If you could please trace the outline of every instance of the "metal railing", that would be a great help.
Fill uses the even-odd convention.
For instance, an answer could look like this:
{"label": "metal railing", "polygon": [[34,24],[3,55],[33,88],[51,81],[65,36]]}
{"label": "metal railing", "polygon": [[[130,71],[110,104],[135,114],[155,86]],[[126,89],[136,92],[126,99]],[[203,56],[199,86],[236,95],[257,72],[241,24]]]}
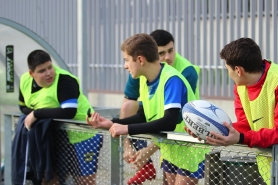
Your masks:
{"label": "metal railing", "polygon": [[[130,139],[143,140],[149,144],[153,143],[158,144],[167,144],[169,150],[162,155],[166,160],[167,156],[166,153],[170,155],[176,156],[181,159],[188,156],[193,158],[197,156],[204,159],[204,176],[199,180],[198,184],[212,185],[213,184],[277,184],[277,176],[278,150],[276,145],[271,148],[266,149],[252,148],[242,145],[235,145],[227,147],[216,147],[202,143],[195,139],[185,133],[163,132],[159,135],[149,134],[128,136]],[[103,140],[98,159],[98,169],[96,177],[96,184],[111,184],[115,185],[126,184],[129,178],[131,178],[136,172],[130,164],[126,163],[123,159],[123,142],[126,137],[112,138],[107,130],[98,129],[98,134],[100,134]],[[78,164],[72,156],[72,152],[67,144],[68,140],[66,133],[72,131],[77,132],[82,135],[91,134],[97,131],[85,123],[72,120],[54,120],[53,126],[55,131],[52,135],[55,135],[55,152],[63,156],[62,166],[66,166],[69,164],[75,164],[78,166],[71,165],[67,173],[63,174],[66,176],[66,184],[82,184],[82,179],[75,180],[75,176],[80,176],[79,172],[74,168],[79,168]],[[20,115],[16,113],[9,113],[4,115],[5,139],[5,184],[12,184],[11,179],[11,145],[16,124]],[[156,170],[156,178],[151,181],[147,181],[143,184],[162,184],[163,179],[162,170],[160,167],[161,163],[161,155],[164,151],[162,149],[154,154],[151,158],[153,164]],[[257,164],[256,158],[258,159],[260,157],[272,158],[272,166],[271,170],[262,175],[264,166]],[[96,110],[106,117],[116,117],[119,110]],[[191,161],[185,160],[181,163],[188,163]],[[81,147],[87,147],[84,143]]]}

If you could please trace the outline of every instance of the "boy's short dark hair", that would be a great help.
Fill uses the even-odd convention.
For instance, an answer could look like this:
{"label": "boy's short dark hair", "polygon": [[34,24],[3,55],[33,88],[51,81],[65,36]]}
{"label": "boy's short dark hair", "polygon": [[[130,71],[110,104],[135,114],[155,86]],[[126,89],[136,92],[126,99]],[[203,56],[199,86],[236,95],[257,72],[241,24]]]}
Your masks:
{"label": "boy's short dark hair", "polygon": [[172,34],[165,30],[159,29],[157,30],[156,30],[149,34],[154,38],[154,39],[156,42],[158,46],[164,46],[166,45],[172,41],[174,44],[174,36],[173,38]]}
{"label": "boy's short dark hair", "polygon": [[133,57],[133,60],[136,60],[136,57],[141,55],[145,57],[148,62],[154,62],[158,60],[159,58],[158,53],[158,49],[157,45],[155,41],[150,35],[141,33],[143,34],[136,34],[132,36],[125,40],[121,46],[121,50],[129,55]]}
{"label": "boy's short dark hair", "polygon": [[33,51],[29,54],[27,59],[28,63],[29,70],[34,71],[35,71],[35,70],[37,66],[46,62],[51,61],[51,59],[50,55],[46,52],[42,50],[35,50]]}
{"label": "boy's short dark hair", "polygon": [[233,41],[228,44],[221,50],[220,55],[221,59],[225,60],[227,65],[229,65],[234,71],[235,67],[235,66],[239,66],[243,67],[245,71],[251,73],[255,73],[261,71],[262,71],[262,58],[261,51],[259,47],[255,42],[255,41],[249,38],[240,38],[240,39]]}

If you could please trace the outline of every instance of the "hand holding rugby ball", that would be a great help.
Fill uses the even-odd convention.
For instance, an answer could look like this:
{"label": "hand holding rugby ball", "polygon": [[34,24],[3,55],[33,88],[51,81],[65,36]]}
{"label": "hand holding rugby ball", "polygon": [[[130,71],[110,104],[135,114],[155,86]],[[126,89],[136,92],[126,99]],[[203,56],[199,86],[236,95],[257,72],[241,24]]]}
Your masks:
{"label": "hand holding rugby ball", "polygon": [[203,100],[194,100],[185,104],[182,110],[182,116],[186,126],[188,128],[198,137],[204,140],[206,140],[206,136],[210,136],[211,138],[210,132],[212,132],[220,134],[224,136],[228,136],[229,132],[228,128],[223,125],[223,122],[227,122],[228,124],[232,124],[232,123],[229,117],[222,109],[215,105],[207,101]]}

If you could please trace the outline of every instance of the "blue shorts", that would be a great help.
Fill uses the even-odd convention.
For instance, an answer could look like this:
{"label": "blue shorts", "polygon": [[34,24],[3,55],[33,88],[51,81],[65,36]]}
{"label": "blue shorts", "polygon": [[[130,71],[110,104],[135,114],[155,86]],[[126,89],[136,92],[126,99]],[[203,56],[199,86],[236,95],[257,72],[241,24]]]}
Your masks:
{"label": "blue shorts", "polygon": [[98,158],[101,147],[102,149],[103,141],[103,136],[99,134],[96,134],[95,136],[91,138],[78,143],[75,143],[74,146],[76,152],[76,156],[78,160],[79,164],[79,169],[82,177],[83,176],[87,176],[93,174],[97,172],[98,162]]}
{"label": "blue shorts", "polygon": [[131,139],[131,141],[133,145],[137,151],[142,149],[146,147],[147,147],[147,141],[145,140]]}
{"label": "blue shorts", "polygon": [[191,172],[187,170],[179,168],[176,166],[167,161],[168,160],[163,159],[161,166],[161,167],[165,172],[174,174],[178,174],[183,176],[187,176],[192,178],[196,178],[199,179],[204,178],[204,167],[205,161],[202,161],[199,165],[198,170],[194,172]]}

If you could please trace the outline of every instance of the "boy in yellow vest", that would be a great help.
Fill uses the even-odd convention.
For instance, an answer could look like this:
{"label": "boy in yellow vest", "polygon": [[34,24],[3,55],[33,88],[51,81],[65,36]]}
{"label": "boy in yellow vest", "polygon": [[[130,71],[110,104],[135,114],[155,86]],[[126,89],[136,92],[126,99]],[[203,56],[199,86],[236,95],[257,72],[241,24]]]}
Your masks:
{"label": "boy in yellow vest", "polygon": [[[21,76],[20,83],[19,104],[21,112],[27,115],[24,124],[26,128],[32,128],[32,124],[38,119],[45,119],[49,118],[58,119],[66,119],[85,120],[88,107],[93,111],[93,110],[84,94],[82,92],[77,77],[66,71],[53,65],[49,54],[42,50],[35,50],[28,55],[28,62],[29,72],[27,72]],[[99,151],[102,145],[102,136],[95,133],[83,134],[73,131],[69,131],[68,133],[69,140],[72,145],[66,150],[71,152],[76,160],[71,161],[67,164],[73,173],[73,175],[78,184],[95,184],[95,181]],[[89,146],[88,150],[84,150]]]}
{"label": "boy in yellow vest", "polygon": [[[225,146],[236,144],[245,144],[251,147],[259,147],[266,148],[278,143],[278,108],[277,104],[278,100],[278,65],[268,60],[263,60],[259,46],[250,38],[241,38],[226,45],[220,52],[220,57],[225,60],[225,65],[228,71],[229,75],[235,83],[234,90],[235,98],[234,102],[237,121],[231,126],[226,123],[224,123],[229,130],[229,136],[224,136],[210,132],[216,139],[207,136],[207,143],[214,145]],[[270,184],[270,166],[271,158],[257,156],[257,162],[259,171],[264,180],[268,184]]]}
{"label": "boy in yellow vest", "polygon": [[[122,119],[116,119],[110,120],[106,119],[95,112],[90,119],[87,116],[87,123],[91,125],[95,128],[108,128],[113,137],[118,137],[119,135],[153,133],[157,133],[161,131],[183,131],[183,127],[175,126],[184,124],[181,114],[181,109],[186,102],[196,99],[194,94],[187,80],[176,69],[165,63],[159,63],[158,49],[155,41],[149,34],[136,34],[125,40],[121,47],[125,63],[124,67],[128,70],[133,78],[140,78],[140,98],[142,105],[136,114],[130,117]],[[160,148],[162,156],[164,157],[165,166],[163,166],[169,184],[179,184],[184,185],[188,183],[198,184],[198,177],[202,176],[203,169],[202,162],[204,159],[203,149],[199,150],[195,148],[185,147],[177,145],[163,143],[158,146],[154,144],[150,153],[153,153]],[[150,158],[143,161],[136,158],[132,163],[140,169]],[[143,182],[128,182],[128,184],[140,184]],[[179,155],[180,152],[190,154],[192,155]],[[190,176],[194,174],[194,177]]]}
{"label": "boy in yellow vest", "polygon": [[[158,46],[159,62],[165,62],[173,67],[181,73],[185,77],[194,93],[196,98],[199,99],[198,76],[200,71],[199,67],[192,64],[185,58],[180,55],[175,49],[174,43],[175,41],[173,35],[165,30],[159,29],[150,33],[150,36],[152,36],[156,42]],[[139,104],[137,100],[141,94],[139,92],[140,82],[139,78],[135,79],[129,74],[124,93],[125,94],[123,102],[121,108],[120,118],[128,117],[133,115],[137,112]],[[145,141],[139,140],[134,140],[125,139],[124,144],[124,159],[128,164],[132,160],[132,156],[135,155],[136,150],[139,150],[147,146]],[[137,181],[144,182],[146,176],[154,176],[156,172],[154,168],[151,159],[147,164],[130,179],[129,178],[129,182],[133,182]],[[165,184],[168,182],[164,182]]]}

